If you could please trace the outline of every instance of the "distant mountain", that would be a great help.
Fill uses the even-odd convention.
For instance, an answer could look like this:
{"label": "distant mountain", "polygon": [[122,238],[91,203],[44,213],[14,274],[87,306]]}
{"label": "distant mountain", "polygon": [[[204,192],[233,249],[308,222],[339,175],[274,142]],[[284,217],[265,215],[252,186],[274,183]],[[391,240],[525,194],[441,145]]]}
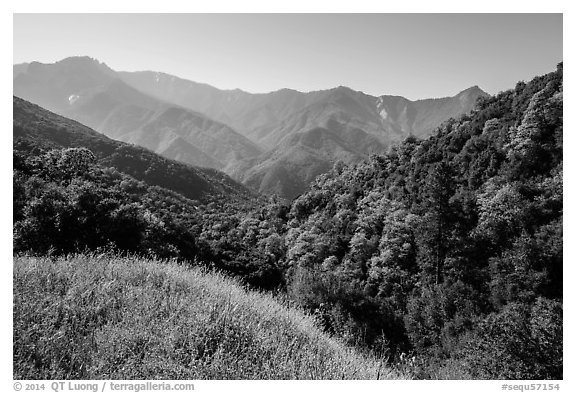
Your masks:
{"label": "distant mountain", "polygon": [[[255,158],[244,162],[244,167],[238,166],[238,173],[231,173],[233,177],[240,179],[243,183],[262,193],[274,193],[289,199],[293,199],[307,190],[309,184],[319,175],[325,173],[331,169],[335,162],[355,163],[368,158],[364,151],[368,150],[381,151],[385,150],[383,145],[374,137],[360,130],[345,133],[341,135],[338,131],[318,127],[313,129],[292,134],[282,140],[274,149]],[[365,149],[355,149],[355,145]],[[347,136],[350,140],[343,139]]]}
{"label": "distant mountain", "polygon": [[14,78],[22,73],[24,73],[27,71],[29,64],[30,63],[22,63],[13,66],[13,78]]}
{"label": "distant mountain", "polygon": [[144,94],[120,80],[115,72],[104,64],[87,57],[67,58],[54,64],[31,63],[26,67],[19,65],[14,67],[14,95],[30,101],[55,112],[81,122],[110,137],[142,146],[154,151],[168,158],[172,158],[192,165],[222,169],[238,160],[258,155],[261,151],[256,145],[224,124],[214,121],[199,113],[170,104]]}
{"label": "distant mountain", "polygon": [[240,90],[220,90],[211,86],[152,71],[132,72],[117,72],[91,58],[82,57],[65,59],[54,64],[31,63],[14,66],[14,94],[83,123],[115,139],[143,146],[167,157],[194,165],[219,169],[263,193],[277,193],[284,198],[291,198],[306,189],[313,178],[329,169],[336,161],[353,162],[366,159],[371,153],[383,153],[409,136],[424,138],[443,121],[471,111],[478,97],[487,95],[480,88],[472,87],[453,97],[412,101],[396,96],[372,96],[342,86],[332,89],[306,93],[285,89],[265,94],[253,94]]}
{"label": "distant mountain", "polygon": [[247,189],[219,171],[212,169],[197,168],[164,158],[148,150],[111,139],[77,122],[61,116],[14,96],[13,101],[13,141],[15,150],[44,150],[56,148],[85,147],[93,152],[101,165],[115,169],[154,186],[158,186],[178,193],[190,199],[206,202],[214,200],[231,199],[242,200],[251,199],[255,196]]}
{"label": "distant mountain", "polygon": [[385,96],[376,97],[341,86],[333,89],[304,93],[289,89],[284,89],[264,94],[252,94],[239,90],[220,90],[208,85],[194,82],[163,73],[148,71],[140,72],[118,72],[119,77],[128,84],[143,92],[166,101],[203,113],[230,126],[259,144],[271,148],[288,133],[325,126],[328,120],[339,120],[343,124],[351,121],[366,127],[365,131],[372,133],[382,139],[396,141],[410,135],[417,136],[426,136],[443,121],[471,110],[477,98],[488,95],[476,86],[467,89],[453,97],[412,101],[398,96]]}
{"label": "distant mountain", "polygon": [[459,93],[453,97],[420,100],[416,101],[411,101],[399,96],[380,96],[377,100],[376,105],[384,126],[390,128],[400,135],[412,135],[418,137],[427,137],[434,128],[444,121],[450,118],[455,118],[470,111],[479,97],[488,96],[478,86],[474,86]]}
{"label": "distant mountain", "polygon": [[221,90],[206,84],[199,83],[179,78],[175,76],[163,73],[150,71],[142,71],[140,72],[118,72],[119,77],[128,84],[149,95],[205,114],[214,119],[229,125],[239,132],[245,134],[256,128],[276,123],[297,111],[302,109],[309,104],[305,94],[293,90],[285,89],[265,94],[252,94],[238,89],[232,90]]}
{"label": "distant mountain", "polygon": [[[268,151],[257,157],[246,159],[232,167],[227,167],[227,173],[262,193],[276,193],[287,198],[291,198],[303,192],[314,177],[327,171],[338,160],[349,163],[364,159],[373,153],[385,153],[391,145],[401,142],[409,136],[425,138],[440,124],[451,117],[457,117],[470,111],[478,98],[488,95],[475,85],[452,97],[411,101],[402,97],[390,96],[375,97],[341,86],[333,89],[306,93],[285,89],[265,94],[252,94],[239,90],[220,90],[208,85],[194,82],[158,72],[118,72],[126,83],[152,96],[205,114],[230,126]],[[321,143],[312,146],[304,142],[312,135],[318,135],[322,129]],[[335,143],[339,149],[330,149]]]}

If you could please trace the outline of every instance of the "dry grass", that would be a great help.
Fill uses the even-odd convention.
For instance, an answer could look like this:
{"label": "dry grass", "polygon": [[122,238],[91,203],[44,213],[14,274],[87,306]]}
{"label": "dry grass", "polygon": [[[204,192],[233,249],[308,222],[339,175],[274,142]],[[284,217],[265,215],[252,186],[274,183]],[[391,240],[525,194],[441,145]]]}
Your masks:
{"label": "dry grass", "polygon": [[357,352],[317,329],[312,318],[298,309],[281,304],[270,295],[246,290],[231,278],[177,265],[109,255],[78,255],[59,259],[24,257],[14,257],[14,379],[350,379],[395,379],[404,377],[385,367],[380,360]]}

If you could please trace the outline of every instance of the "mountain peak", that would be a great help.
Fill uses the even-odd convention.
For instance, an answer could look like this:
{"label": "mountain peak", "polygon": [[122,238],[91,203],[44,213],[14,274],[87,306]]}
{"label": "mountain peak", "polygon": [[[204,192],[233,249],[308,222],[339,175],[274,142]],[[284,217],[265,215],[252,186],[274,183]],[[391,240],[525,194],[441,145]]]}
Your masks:
{"label": "mountain peak", "polygon": [[466,94],[486,95],[488,94],[476,85],[474,85],[458,93],[458,97],[459,96]]}
{"label": "mountain peak", "polygon": [[339,86],[333,89],[333,90],[338,91],[353,91],[352,89],[348,87],[343,85],[339,85]]}
{"label": "mountain peak", "polygon": [[88,56],[71,56],[66,58],[65,58],[56,62],[56,63],[65,64],[80,64],[84,65],[88,64],[92,64],[101,65],[100,61],[92,57]]}
{"label": "mountain peak", "polygon": [[60,65],[72,67],[77,67],[97,69],[107,74],[111,75],[115,73],[106,63],[100,61],[95,58],[88,56],[73,56],[61,60],[54,63],[56,65]]}

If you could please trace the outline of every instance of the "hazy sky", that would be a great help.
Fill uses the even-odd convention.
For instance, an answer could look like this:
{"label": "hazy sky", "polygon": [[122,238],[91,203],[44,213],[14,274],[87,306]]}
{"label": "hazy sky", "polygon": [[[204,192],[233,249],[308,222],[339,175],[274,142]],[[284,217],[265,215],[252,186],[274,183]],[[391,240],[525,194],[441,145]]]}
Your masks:
{"label": "hazy sky", "polygon": [[404,96],[411,99],[450,96],[475,84],[491,94],[514,87],[517,80],[528,80],[537,75],[553,71],[562,58],[562,14],[15,14],[14,19],[14,63],[35,61],[53,62],[69,56],[86,55],[99,59],[117,71],[151,70],[164,72],[225,89],[239,88],[251,92],[266,92],[286,87],[302,91],[325,89],[343,85],[375,95],[390,94]]}

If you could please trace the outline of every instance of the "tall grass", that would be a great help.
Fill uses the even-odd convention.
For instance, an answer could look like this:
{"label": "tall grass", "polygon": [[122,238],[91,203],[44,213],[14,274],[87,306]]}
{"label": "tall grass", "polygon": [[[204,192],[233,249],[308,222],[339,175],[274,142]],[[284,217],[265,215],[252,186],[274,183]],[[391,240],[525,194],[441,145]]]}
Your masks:
{"label": "tall grass", "polygon": [[380,360],[357,352],[322,332],[315,326],[313,318],[298,309],[281,304],[270,295],[246,290],[232,279],[195,268],[188,268],[172,263],[162,263],[127,257],[113,257],[109,255],[78,255],[65,258],[14,257],[14,379],[349,379],[392,379],[404,377],[385,367]]}

